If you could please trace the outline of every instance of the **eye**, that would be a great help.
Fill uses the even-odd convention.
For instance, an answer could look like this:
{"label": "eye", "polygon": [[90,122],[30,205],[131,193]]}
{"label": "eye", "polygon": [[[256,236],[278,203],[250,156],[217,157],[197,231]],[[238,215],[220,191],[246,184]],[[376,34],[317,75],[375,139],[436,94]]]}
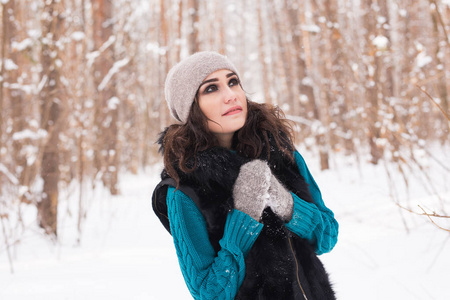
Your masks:
{"label": "eye", "polygon": [[231,78],[229,82],[229,86],[231,87],[234,86],[239,85],[239,80],[236,78]]}
{"label": "eye", "polygon": [[207,86],[204,91],[204,93],[210,93],[216,91],[217,91],[217,86],[214,84]]}

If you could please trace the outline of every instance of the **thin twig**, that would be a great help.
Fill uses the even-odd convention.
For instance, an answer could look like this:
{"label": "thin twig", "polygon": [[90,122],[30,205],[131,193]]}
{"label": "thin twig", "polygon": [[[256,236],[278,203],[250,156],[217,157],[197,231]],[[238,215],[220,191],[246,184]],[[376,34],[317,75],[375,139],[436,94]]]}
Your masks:
{"label": "thin twig", "polygon": [[[415,155],[411,155],[410,160],[417,165],[423,175],[428,183],[428,187],[430,188],[432,193],[435,194],[438,199],[443,203],[444,203],[444,201],[439,194],[436,188],[435,187],[434,182],[432,179],[424,169],[424,167],[418,162],[414,156]],[[425,188],[427,188],[427,186],[423,183]]]}
{"label": "thin twig", "polygon": [[423,209],[421,210],[425,212],[424,213],[434,225],[441,229],[445,231],[450,232],[450,229],[447,229],[440,226],[434,222],[430,215],[431,214],[429,214],[419,205],[417,206],[421,209]]}
{"label": "thin twig", "polygon": [[450,220],[450,216],[436,214],[435,212],[431,213],[427,213],[419,204],[418,206],[425,212],[423,213],[416,212],[403,206],[398,203],[395,203],[396,205],[402,209],[403,209],[411,213],[422,216],[434,217],[441,218],[449,218]]}
{"label": "thin twig", "polygon": [[433,98],[433,97],[418,85],[416,84],[415,86],[419,89],[426,95],[427,95],[430,100],[438,107],[447,119],[449,121],[450,121],[450,117],[448,115],[443,109]]}
{"label": "thin twig", "polygon": [[443,162],[439,161],[439,159],[434,156],[429,150],[424,147],[421,147],[421,149],[425,151],[437,164],[445,170],[449,172],[450,172],[450,168],[446,167]]}
{"label": "thin twig", "polygon": [[10,250],[10,246],[11,246],[8,241],[7,234],[3,218],[4,218],[3,214],[0,215],[0,219],[2,226],[2,231],[3,233],[6,246],[6,250],[10,266],[10,267],[11,274],[15,273],[14,272],[12,259]]}
{"label": "thin twig", "polygon": [[444,23],[443,19],[439,10],[439,7],[435,0],[430,0],[431,3],[434,4],[437,17],[442,28],[445,38],[445,40],[448,46],[450,46],[450,42],[449,37],[447,32],[445,23]]}

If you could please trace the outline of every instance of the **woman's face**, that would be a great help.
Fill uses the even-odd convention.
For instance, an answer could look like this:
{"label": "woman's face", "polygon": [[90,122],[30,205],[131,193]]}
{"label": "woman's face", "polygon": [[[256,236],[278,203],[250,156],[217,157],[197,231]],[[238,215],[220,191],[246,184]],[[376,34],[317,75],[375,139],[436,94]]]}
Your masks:
{"label": "woman's face", "polygon": [[238,76],[234,72],[224,69],[212,73],[203,81],[199,88],[198,95],[198,102],[201,110],[208,120],[208,128],[218,139],[221,145],[230,148],[232,137],[235,132],[243,127],[247,117],[247,102],[245,94],[240,84]]}

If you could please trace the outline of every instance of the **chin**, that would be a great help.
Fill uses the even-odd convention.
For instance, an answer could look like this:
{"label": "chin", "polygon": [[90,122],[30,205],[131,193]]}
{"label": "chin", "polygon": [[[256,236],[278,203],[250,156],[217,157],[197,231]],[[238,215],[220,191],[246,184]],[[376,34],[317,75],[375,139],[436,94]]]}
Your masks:
{"label": "chin", "polygon": [[229,131],[234,133],[235,132],[243,128],[243,127],[245,123],[245,119],[244,121],[238,124],[232,124],[235,126],[231,126],[229,127],[230,129]]}
{"label": "chin", "polygon": [[209,123],[210,126],[209,129],[211,132],[219,134],[233,134],[237,131],[243,128],[244,125],[246,120],[245,119],[239,120],[240,119],[221,123],[219,123],[220,125],[216,123]]}

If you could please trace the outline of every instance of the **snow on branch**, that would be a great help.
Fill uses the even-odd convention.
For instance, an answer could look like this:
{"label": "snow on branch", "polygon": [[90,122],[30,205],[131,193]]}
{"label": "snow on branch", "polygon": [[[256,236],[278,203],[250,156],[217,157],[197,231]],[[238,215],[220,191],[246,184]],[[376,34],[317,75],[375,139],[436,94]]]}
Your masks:
{"label": "snow on branch", "polygon": [[101,91],[103,90],[111,79],[113,75],[117,73],[120,69],[121,68],[128,64],[130,60],[129,58],[125,58],[123,59],[115,62],[101,82],[98,87],[98,90]]}
{"label": "snow on branch", "polygon": [[107,39],[109,40],[105,41],[99,49],[86,54],[87,62],[88,67],[91,67],[93,64],[96,58],[100,56],[100,54],[106,50],[108,48],[116,41],[116,37],[113,35],[112,35]]}
{"label": "snow on branch", "polygon": [[33,45],[33,41],[31,38],[27,38],[19,42],[13,41],[11,45],[13,50],[20,51],[26,50],[27,49],[31,49]]}
{"label": "snow on branch", "polygon": [[0,164],[0,172],[4,174],[10,181],[12,183],[16,185],[20,184],[19,183],[19,180],[8,170],[6,166],[1,163]]}
{"label": "snow on branch", "polygon": [[26,129],[24,130],[19,132],[15,132],[12,137],[13,141],[17,141],[25,139],[38,140],[44,138],[48,135],[47,131],[40,129],[36,132],[34,132],[28,129]]}
{"label": "snow on branch", "polygon": [[112,34],[104,44],[103,42],[103,44],[99,49],[100,52],[102,52],[106,50],[108,48],[116,41],[116,37],[113,35]]}

